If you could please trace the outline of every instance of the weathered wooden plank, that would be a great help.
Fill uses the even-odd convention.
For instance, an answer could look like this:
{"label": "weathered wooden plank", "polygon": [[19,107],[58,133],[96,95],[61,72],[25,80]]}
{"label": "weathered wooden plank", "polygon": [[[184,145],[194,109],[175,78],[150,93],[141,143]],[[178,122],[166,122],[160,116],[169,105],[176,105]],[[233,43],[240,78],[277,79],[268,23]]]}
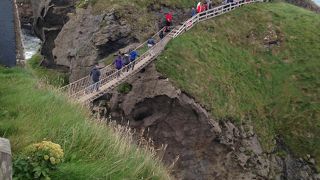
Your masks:
{"label": "weathered wooden plank", "polygon": [[11,154],[11,150],[10,143],[8,139],[0,138],[0,180],[12,180],[12,165]]}

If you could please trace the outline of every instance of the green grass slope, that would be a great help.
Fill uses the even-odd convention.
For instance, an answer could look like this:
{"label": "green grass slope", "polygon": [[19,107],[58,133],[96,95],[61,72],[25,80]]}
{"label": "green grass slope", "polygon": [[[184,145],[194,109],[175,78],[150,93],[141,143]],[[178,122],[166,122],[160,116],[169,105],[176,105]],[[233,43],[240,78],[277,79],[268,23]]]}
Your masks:
{"label": "green grass slope", "polygon": [[154,155],[148,151],[136,147],[128,134],[119,130],[117,131],[105,125],[88,121],[89,113],[80,107],[68,103],[63,96],[59,96],[53,91],[42,87],[32,75],[33,74],[22,69],[6,69],[0,67],[0,136],[5,137],[10,139],[14,156],[22,152],[23,148],[32,143],[41,141],[45,138],[61,145],[65,151],[65,161],[61,165],[58,171],[51,175],[55,179],[151,179],[169,179],[168,173],[164,167]]}
{"label": "green grass slope", "polygon": [[[285,3],[262,3],[242,7],[228,14],[218,17],[213,20],[203,22],[195,27],[191,31],[172,41],[168,46],[157,62],[157,69],[166,75],[179,87],[192,95],[210,110],[212,115],[221,119],[233,119],[237,122],[249,121],[253,124],[265,149],[270,151],[275,145],[274,138],[279,135],[295,154],[304,157],[307,153],[315,156],[319,165],[320,159],[320,102],[320,30],[320,15]],[[267,48],[265,39],[280,40],[280,45]]]}

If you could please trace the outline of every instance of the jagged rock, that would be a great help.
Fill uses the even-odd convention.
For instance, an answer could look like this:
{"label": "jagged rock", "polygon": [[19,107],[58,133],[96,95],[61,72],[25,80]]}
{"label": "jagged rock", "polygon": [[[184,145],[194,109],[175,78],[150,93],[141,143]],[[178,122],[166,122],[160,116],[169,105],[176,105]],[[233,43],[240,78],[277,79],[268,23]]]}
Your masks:
{"label": "jagged rock", "polygon": [[[298,178],[310,178],[316,174],[309,165],[305,161],[302,166],[296,166],[293,164],[304,162],[296,159],[281,158],[273,154],[267,154],[263,152],[257,136],[253,131],[253,127],[248,124],[243,124],[238,127],[228,120],[217,121],[210,116],[206,110],[191,97],[187,94],[177,89],[165,78],[160,74],[156,72],[154,64],[150,64],[144,71],[137,74],[128,81],[133,87],[131,91],[126,95],[118,93],[114,91],[109,102],[111,109],[110,115],[120,124],[127,125],[129,120],[130,126],[138,130],[143,129],[147,129],[145,136],[151,137],[156,146],[160,147],[163,143],[168,145],[163,157],[163,161],[169,165],[175,162],[172,174],[177,179],[257,179],[289,179],[296,175],[288,176],[288,173],[296,172]],[[177,162],[174,160],[179,157]]]}
{"label": "jagged rock", "polygon": [[312,158],[308,160],[310,161],[309,162],[314,165],[316,164],[315,160],[316,159]]}
{"label": "jagged rock", "polygon": [[243,153],[243,151],[244,153],[246,149],[244,147],[240,147],[239,150],[239,151]]}
{"label": "jagged rock", "polygon": [[51,50],[55,47],[54,41],[61,30],[64,24],[69,20],[68,13],[75,11],[74,3],[77,1],[71,0],[31,0],[33,10],[34,20],[33,25],[35,33],[42,41],[42,45],[41,52],[44,58],[44,64],[42,65],[53,66],[54,64],[54,58]]}
{"label": "jagged rock", "polygon": [[136,41],[134,37],[131,34],[131,30],[124,20],[120,20],[121,18],[116,16],[116,12],[111,12],[106,14],[96,15],[92,15],[90,8],[85,9],[77,9],[77,13],[69,15],[70,19],[64,26],[55,41],[55,47],[53,50],[54,59],[56,64],[69,67],[71,76],[70,77],[71,82],[87,75],[95,63],[103,57],[115,52],[131,43]]}
{"label": "jagged rock", "polygon": [[315,174],[313,177],[314,180],[320,180],[320,174]]}
{"label": "jagged rock", "polygon": [[22,28],[29,28],[27,29],[31,30],[31,26],[30,26],[33,22],[33,11],[32,7],[31,2],[30,0],[18,0],[17,3],[17,4],[19,11],[19,16]]}
{"label": "jagged rock", "polygon": [[297,160],[295,159],[290,155],[289,155],[285,158],[284,162],[285,166],[285,175],[287,179],[298,180],[306,180],[313,179],[314,174],[315,176],[315,171],[304,161],[301,159]]}
{"label": "jagged rock", "polygon": [[222,126],[222,134],[220,136],[220,143],[227,145],[234,145],[239,137],[240,137],[240,132],[238,128],[236,128],[236,126],[229,121],[224,121],[219,124]]}

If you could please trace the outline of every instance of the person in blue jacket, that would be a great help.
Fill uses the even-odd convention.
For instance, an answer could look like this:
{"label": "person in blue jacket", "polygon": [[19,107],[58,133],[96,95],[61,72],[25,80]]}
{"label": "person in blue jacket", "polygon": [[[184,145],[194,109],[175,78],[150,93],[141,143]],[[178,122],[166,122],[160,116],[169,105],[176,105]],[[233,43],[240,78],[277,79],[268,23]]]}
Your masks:
{"label": "person in blue jacket", "polygon": [[195,16],[197,13],[196,9],[193,7],[192,6],[191,13],[191,17]]}
{"label": "person in blue jacket", "polygon": [[123,66],[123,62],[122,57],[121,55],[118,55],[114,62],[115,68],[118,70],[117,77],[121,76],[120,75],[120,71]]}
{"label": "person in blue jacket", "polygon": [[135,65],[136,61],[135,61],[139,55],[137,51],[136,50],[132,50],[131,48],[130,52],[129,57],[130,55],[131,66],[130,66],[132,69],[133,70]]}

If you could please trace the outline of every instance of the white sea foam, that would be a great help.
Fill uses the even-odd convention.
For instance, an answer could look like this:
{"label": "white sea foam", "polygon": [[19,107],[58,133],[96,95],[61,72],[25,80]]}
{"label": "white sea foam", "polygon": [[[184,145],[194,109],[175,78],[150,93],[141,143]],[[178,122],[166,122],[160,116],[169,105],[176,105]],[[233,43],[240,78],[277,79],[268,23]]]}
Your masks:
{"label": "white sea foam", "polygon": [[38,52],[41,46],[41,40],[38,38],[32,35],[25,30],[23,28],[22,32],[22,36],[24,49],[24,55],[26,60],[30,59],[32,56]]}

